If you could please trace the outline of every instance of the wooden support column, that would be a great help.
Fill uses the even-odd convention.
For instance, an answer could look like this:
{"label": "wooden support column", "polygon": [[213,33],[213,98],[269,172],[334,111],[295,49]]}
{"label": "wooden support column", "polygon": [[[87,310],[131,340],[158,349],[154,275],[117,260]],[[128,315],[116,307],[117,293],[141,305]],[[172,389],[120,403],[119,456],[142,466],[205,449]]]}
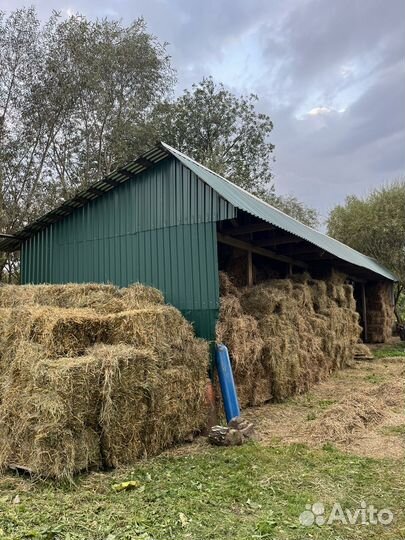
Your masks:
{"label": "wooden support column", "polygon": [[250,249],[247,253],[247,285],[250,287],[254,286],[253,285],[253,267],[252,256],[252,252]]}
{"label": "wooden support column", "polygon": [[364,342],[368,342],[368,335],[367,320],[367,316],[366,299],[365,284],[361,282],[361,290],[362,308],[363,322],[364,338]]}

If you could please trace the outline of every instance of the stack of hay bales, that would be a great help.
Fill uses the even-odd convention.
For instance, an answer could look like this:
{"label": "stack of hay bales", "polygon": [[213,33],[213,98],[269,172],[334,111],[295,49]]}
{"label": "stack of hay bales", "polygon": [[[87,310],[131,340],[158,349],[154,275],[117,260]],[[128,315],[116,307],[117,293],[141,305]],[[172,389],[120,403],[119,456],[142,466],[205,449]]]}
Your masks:
{"label": "stack of hay bales", "polygon": [[328,281],[315,280],[305,274],[287,279],[274,279],[250,288],[232,290],[227,276],[221,276],[221,288],[222,294],[220,320],[217,327],[217,340],[226,344],[229,348],[234,367],[235,378],[242,406],[256,405],[271,399],[277,401],[282,400],[294,394],[305,392],[315,383],[327,377],[332,371],[344,367],[353,357],[353,349],[361,334],[352,287],[343,283],[341,279],[334,276]]}
{"label": "stack of hay bales", "polygon": [[264,372],[260,378],[260,369],[261,357],[264,343],[260,335],[258,322],[255,318],[243,312],[240,300],[241,296],[241,290],[234,286],[227,274],[220,272],[220,290],[221,294],[220,315],[216,330],[217,336],[217,342],[226,344],[231,354],[235,381],[237,385],[239,400],[242,406],[259,404],[265,400],[269,393],[268,384]]}
{"label": "stack of hay bales", "polygon": [[153,455],[204,427],[206,420],[204,397],[209,359],[207,342],[195,338],[192,327],[174,307],[165,305],[160,291],[137,284],[126,289],[118,289],[112,285],[7,286],[0,288],[0,468],[11,466],[23,467],[39,475],[63,478],[85,469],[126,464],[146,455]]}
{"label": "stack of hay bales", "polygon": [[393,307],[392,286],[389,282],[378,282],[376,283],[367,285],[366,303],[367,313],[367,329],[369,341],[373,343],[384,343],[391,337],[394,315]]}

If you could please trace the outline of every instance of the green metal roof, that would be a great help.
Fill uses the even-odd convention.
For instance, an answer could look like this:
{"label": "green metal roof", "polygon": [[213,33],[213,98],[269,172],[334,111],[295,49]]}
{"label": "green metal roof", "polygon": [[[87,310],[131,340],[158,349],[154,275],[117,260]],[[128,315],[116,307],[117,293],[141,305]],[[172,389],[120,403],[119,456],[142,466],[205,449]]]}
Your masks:
{"label": "green metal roof", "polygon": [[233,206],[303,239],[346,262],[365,268],[390,280],[397,281],[397,277],[391,272],[375,260],[326,235],[298,221],[236,185],[217,174],[175,149],[166,144],[161,143],[167,150],[200,178],[208,184]]}
{"label": "green metal roof", "polygon": [[162,142],[149,150],[126,166],[114,171],[107,176],[81,191],[74,197],[32,223],[28,225],[14,236],[4,235],[0,236],[0,250],[9,251],[17,250],[22,242],[54,223],[62,220],[77,209],[102,196],[109,191],[122,184],[133,179],[138,174],[155,165],[170,155],[177,159],[233,206],[307,241],[327,252],[346,262],[371,271],[392,281],[397,281],[397,277],[391,272],[375,260],[320,232],[305,225],[253,195],[175,149]]}

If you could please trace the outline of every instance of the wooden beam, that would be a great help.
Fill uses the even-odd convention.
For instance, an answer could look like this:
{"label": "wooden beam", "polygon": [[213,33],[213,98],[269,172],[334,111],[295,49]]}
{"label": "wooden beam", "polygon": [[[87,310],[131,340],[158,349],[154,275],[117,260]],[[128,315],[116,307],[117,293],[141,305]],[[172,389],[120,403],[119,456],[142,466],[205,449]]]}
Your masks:
{"label": "wooden beam", "polygon": [[275,228],[273,225],[266,223],[254,223],[234,228],[230,228],[223,230],[223,234],[232,234],[232,236],[237,236],[251,233],[264,231],[271,230]]}
{"label": "wooden beam", "polygon": [[307,254],[303,253],[298,254],[303,257],[306,262],[326,262],[335,261],[336,257],[328,253],[322,254],[315,254],[309,253]]}
{"label": "wooden beam", "polygon": [[287,244],[300,243],[306,241],[302,239],[297,237],[290,237],[282,236],[280,237],[272,238],[256,241],[256,244],[263,247],[270,246],[275,246]]}
{"label": "wooden beam", "polygon": [[362,308],[363,322],[364,338],[364,342],[368,342],[368,335],[367,318],[366,299],[365,286],[363,282],[361,285],[361,292]]}
{"label": "wooden beam", "polygon": [[96,195],[106,194],[105,193],[107,192],[99,188],[92,186],[91,186],[86,190]]}
{"label": "wooden beam", "polygon": [[250,287],[254,286],[253,285],[253,267],[252,256],[252,252],[250,249],[247,253],[247,285]]}
{"label": "wooden beam", "polygon": [[295,248],[291,248],[285,251],[284,254],[288,256],[292,256],[296,254],[306,254],[319,253],[319,256],[320,255],[325,252],[320,248],[311,244],[304,244],[306,245],[298,246]]}
{"label": "wooden beam", "polygon": [[290,263],[296,266],[306,269],[309,268],[307,264],[301,261],[298,261],[286,256],[277,254],[271,251],[238,239],[219,233],[217,233],[218,242],[238,248],[250,252],[255,253],[264,257],[287,263]]}
{"label": "wooden beam", "polygon": [[[156,163],[144,157],[139,157],[136,161],[136,162],[145,167],[150,167],[156,164]],[[125,171],[127,172],[131,174],[131,172],[129,171]]]}
{"label": "wooden beam", "polygon": [[102,181],[106,183],[111,186],[115,187],[121,184],[122,183],[115,180],[107,178]]}

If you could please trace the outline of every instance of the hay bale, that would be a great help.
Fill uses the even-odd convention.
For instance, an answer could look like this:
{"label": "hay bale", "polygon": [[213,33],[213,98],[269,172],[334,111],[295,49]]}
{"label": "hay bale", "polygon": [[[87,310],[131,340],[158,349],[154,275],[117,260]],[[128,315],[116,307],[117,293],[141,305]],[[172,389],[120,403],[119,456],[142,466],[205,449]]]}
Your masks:
{"label": "hay bale", "polygon": [[373,343],[384,343],[391,337],[394,318],[394,314],[392,294],[392,284],[388,282],[378,282],[374,284],[368,284],[366,290],[367,324],[369,341]]}
{"label": "hay bale", "polygon": [[[16,463],[42,476],[69,478],[78,471],[130,463],[142,456],[155,454],[204,427],[208,410],[204,399],[209,360],[208,343],[195,337],[192,327],[175,307],[163,305],[163,296],[157,291],[137,284],[125,290],[109,289],[94,290],[88,286],[44,286],[50,306],[39,305],[34,286],[21,291],[18,301],[11,299],[9,290],[1,302],[18,307],[0,308],[1,373],[0,378],[0,469]],[[106,313],[98,301],[105,293],[112,294],[119,303],[109,304],[110,313]],[[77,297],[82,298],[83,309],[62,306],[70,306]],[[31,299],[22,308],[22,299]]]}
{"label": "hay bale", "polygon": [[102,314],[106,314],[140,308],[150,304],[155,305],[160,305],[164,303],[164,298],[161,292],[151,287],[138,283],[133,284],[126,288],[122,289],[110,284],[99,284],[89,283],[84,284],[44,285],[6,285],[0,289],[0,308],[12,308],[32,306],[42,306],[69,309],[77,309],[88,308]]}
{"label": "hay bale", "polygon": [[[20,364],[9,375],[0,409],[0,466],[2,470],[14,464],[31,470],[34,474],[59,478],[70,478],[74,473],[94,467],[101,468],[101,453],[98,430],[97,412],[99,408],[99,368],[89,357],[50,360],[43,358],[39,361],[40,351],[30,343],[22,343],[19,352]],[[31,363],[31,357],[35,357],[37,362]]]}
{"label": "hay bale", "polygon": [[228,274],[220,270],[219,275],[219,286],[220,296],[223,297],[232,296],[239,297],[241,293],[240,288],[236,287]]}
{"label": "hay bale", "polygon": [[241,305],[244,311],[258,319],[270,313],[280,313],[285,310],[289,302],[293,287],[293,283],[288,279],[277,279],[268,281],[254,287],[245,289],[241,298]]}
{"label": "hay bale", "polygon": [[96,343],[105,341],[107,337],[107,320],[90,309],[78,309],[51,307],[34,306],[25,308],[19,307],[11,311],[4,335],[5,344],[10,358],[14,355],[14,347],[24,340],[40,344],[46,352],[47,357],[68,356],[72,357],[80,355],[90,346]]}
{"label": "hay bale", "polygon": [[[312,385],[329,376],[331,372],[346,366],[353,358],[353,347],[359,340],[361,329],[351,286],[344,283],[344,276],[335,273],[329,281],[315,280],[306,273],[293,276],[289,279],[273,279],[250,288],[241,289],[237,298],[235,294],[222,297],[220,317],[217,327],[217,337],[229,347],[231,358],[235,355],[234,374],[242,404],[257,404],[271,396],[273,400],[280,401],[294,394],[307,391]],[[261,343],[254,355],[251,348],[255,342]],[[251,323],[249,317],[256,320],[257,328]],[[260,385],[254,383],[260,380]]]}
{"label": "hay bale", "polygon": [[259,332],[258,323],[252,316],[244,314],[238,298],[232,294],[221,298],[220,309],[220,315],[216,330],[216,336],[217,342],[226,344],[229,350],[230,356],[234,371],[235,381],[238,386],[238,395],[241,406],[247,406],[253,403],[253,393],[251,389],[254,383],[256,372],[260,363],[261,355],[264,344]]}

